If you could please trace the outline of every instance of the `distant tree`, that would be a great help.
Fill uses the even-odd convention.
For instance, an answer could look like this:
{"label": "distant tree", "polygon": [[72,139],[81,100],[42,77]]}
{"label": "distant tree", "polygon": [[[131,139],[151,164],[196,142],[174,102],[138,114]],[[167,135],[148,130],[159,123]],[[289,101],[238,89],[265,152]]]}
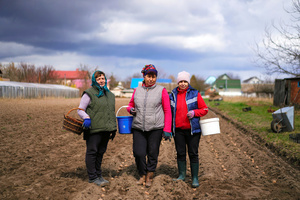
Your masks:
{"label": "distant tree", "polygon": [[200,92],[201,91],[205,91],[205,90],[208,85],[206,83],[205,85],[205,80],[203,78],[195,76],[196,75],[192,75],[191,79],[190,80],[190,85],[196,89]]}
{"label": "distant tree", "polygon": [[20,81],[19,78],[20,70],[19,68],[15,66],[14,62],[2,66],[3,69],[2,73],[4,74],[2,75],[4,79],[5,78],[10,79],[10,81]]}
{"label": "distant tree", "polygon": [[109,77],[110,81],[110,89],[114,89],[117,85],[118,87],[118,81],[117,81],[115,76],[113,74]]}
{"label": "distant tree", "polygon": [[165,72],[163,68],[159,67],[156,66],[158,73],[158,78],[160,79],[164,79],[168,77],[167,73]]}
{"label": "distant tree", "polygon": [[130,77],[135,78],[142,78],[142,74],[137,72],[135,73]]}
{"label": "distant tree", "polygon": [[[286,24],[282,23],[278,25],[272,24],[272,28],[266,27],[265,32],[264,39],[262,40],[262,44],[256,43],[254,50],[256,57],[255,61],[259,67],[265,68],[266,72],[271,75],[276,73],[290,75],[297,77],[300,77],[300,0],[293,0],[292,8],[285,11],[290,14],[292,19],[292,24]],[[277,37],[273,36],[275,35],[280,35]]]}
{"label": "distant tree", "polygon": [[50,81],[56,78],[52,76],[52,71],[53,73],[54,69],[52,66],[48,66],[46,65],[42,67],[34,67],[36,66],[32,64],[22,63],[18,64],[17,67],[13,62],[6,65],[2,65],[3,78],[7,78],[11,80],[12,81],[22,82],[41,83],[52,82]]}
{"label": "distant tree", "polygon": [[168,78],[172,80],[172,82],[176,82],[178,80],[174,77],[176,76],[170,75]]}
{"label": "distant tree", "polygon": [[79,69],[81,71],[87,72],[87,76],[81,78],[84,79],[91,79],[92,75],[97,68],[98,68],[97,66],[95,70],[91,67],[88,67],[90,66],[84,64],[80,64]]}
{"label": "distant tree", "polygon": [[273,94],[274,92],[274,84],[270,83],[265,83],[261,84],[256,84],[252,85],[254,86],[254,91],[257,95],[258,97],[260,93],[261,95],[262,93],[266,94],[270,95],[268,94]]}
{"label": "distant tree", "polygon": [[57,78],[50,75],[55,71],[55,70],[53,66],[47,65],[45,65],[42,67],[37,68],[38,80],[39,83],[43,83],[52,82]]}
{"label": "distant tree", "polygon": [[132,77],[128,77],[125,79],[126,80],[122,82],[124,88],[130,88],[131,84]]}
{"label": "distant tree", "polygon": [[19,75],[19,79],[20,77],[19,81],[23,82],[36,83],[38,82],[38,76],[37,71],[35,65],[24,63],[20,63],[19,68],[20,66],[20,71],[21,73]]}

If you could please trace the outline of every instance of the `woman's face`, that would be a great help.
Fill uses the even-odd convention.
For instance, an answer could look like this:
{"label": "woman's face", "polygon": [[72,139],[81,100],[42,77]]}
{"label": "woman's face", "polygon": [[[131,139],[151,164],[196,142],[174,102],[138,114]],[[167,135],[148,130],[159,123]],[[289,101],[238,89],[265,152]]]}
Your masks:
{"label": "woman's face", "polygon": [[156,83],[156,79],[157,79],[156,75],[152,73],[147,74],[144,78],[145,84],[147,86],[151,86],[155,84]]}
{"label": "woman's face", "polygon": [[105,86],[105,76],[102,74],[96,78],[96,82],[101,86],[103,86],[101,87]]}
{"label": "woman's face", "polygon": [[183,80],[179,82],[178,85],[180,90],[183,90],[187,88],[189,84],[187,83],[189,82]]}

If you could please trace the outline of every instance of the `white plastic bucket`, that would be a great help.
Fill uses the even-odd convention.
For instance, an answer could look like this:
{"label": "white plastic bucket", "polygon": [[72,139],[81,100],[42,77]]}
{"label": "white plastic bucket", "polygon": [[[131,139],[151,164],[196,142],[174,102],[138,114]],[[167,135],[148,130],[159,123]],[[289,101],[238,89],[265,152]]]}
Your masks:
{"label": "white plastic bucket", "polygon": [[200,124],[203,137],[204,136],[216,134],[219,134],[220,133],[219,118],[212,118],[208,119],[200,120]]}

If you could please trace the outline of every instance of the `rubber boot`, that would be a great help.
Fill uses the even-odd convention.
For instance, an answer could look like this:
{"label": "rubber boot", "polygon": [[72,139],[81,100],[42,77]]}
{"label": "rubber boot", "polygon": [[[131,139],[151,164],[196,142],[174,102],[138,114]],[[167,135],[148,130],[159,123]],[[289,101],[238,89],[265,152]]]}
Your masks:
{"label": "rubber boot", "polygon": [[146,177],[146,181],[145,185],[146,187],[150,187],[152,183],[153,179],[154,172],[147,172]]}
{"label": "rubber boot", "polygon": [[186,173],[186,161],[177,161],[178,167],[179,176],[176,180],[175,178],[174,181],[181,180],[185,181]]}
{"label": "rubber boot", "polygon": [[199,163],[192,163],[190,164],[191,166],[192,182],[192,186],[193,188],[198,187],[199,187],[198,175],[199,169]]}
{"label": "rubber boot", "polygon": [[138,185],[143,185],[145,183],[146,179],[146,175],[142,175],[138,181],[137,182]]}

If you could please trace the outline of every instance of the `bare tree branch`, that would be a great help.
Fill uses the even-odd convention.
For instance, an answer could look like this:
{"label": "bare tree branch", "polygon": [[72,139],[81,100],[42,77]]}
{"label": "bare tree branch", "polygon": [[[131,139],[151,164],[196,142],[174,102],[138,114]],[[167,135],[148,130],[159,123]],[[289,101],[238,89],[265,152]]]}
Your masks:
{"label": "bare tree branch", "polygon": [[255,61],[259,66],[265,68],[267,74],[274,74],[276,73],[290,75],[297,77],[300,76],[300,24],[299,26],[300,18],[300,0],[293,0],[293,6],[290,10],[286,10],[286,12],[290,13],[292,18],[293,24],[289,25],[282,22],[277,26],[273,23],[271,28],[269,27],[266,28],[264,38],[261,43],[256,43],[255,51],[257,59]]}

